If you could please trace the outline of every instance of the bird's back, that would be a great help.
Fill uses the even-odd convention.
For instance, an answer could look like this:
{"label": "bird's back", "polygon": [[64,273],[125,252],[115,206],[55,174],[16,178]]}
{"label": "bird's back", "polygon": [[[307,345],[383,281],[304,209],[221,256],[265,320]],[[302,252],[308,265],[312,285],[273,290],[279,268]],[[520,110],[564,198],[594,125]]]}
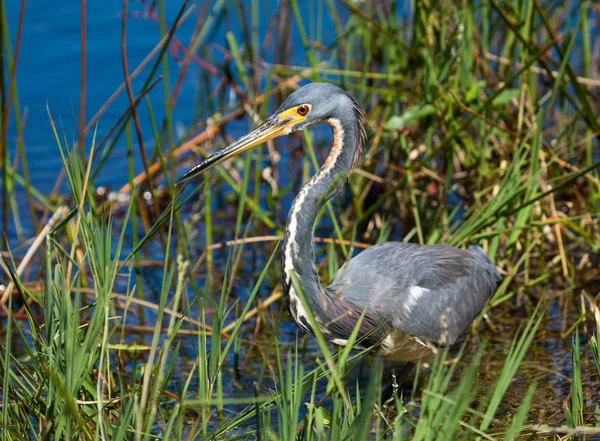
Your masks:
{"label": "bird's back", "polygon": [[353,305],[360,309],[366,308],[366,315],[372,314],[377,317],[372,322],[386,321],[389,325],[387,332],[391,329],[399,330],[420,341],[442,346],[453,344],[482,310],[501,279],[498,271],[481,248],[476,246],[470,247],[467,251],[444,245],[421,245],[398,242],[388,242],[365,250],[340,268],[326,291],[332,302],[338,301]]}

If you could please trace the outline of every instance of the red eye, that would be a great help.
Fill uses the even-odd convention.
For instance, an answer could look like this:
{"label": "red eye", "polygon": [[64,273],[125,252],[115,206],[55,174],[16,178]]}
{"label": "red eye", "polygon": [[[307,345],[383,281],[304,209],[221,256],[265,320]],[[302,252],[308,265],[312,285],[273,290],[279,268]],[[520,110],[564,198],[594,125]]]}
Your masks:
{"label": "red eye", "polygon": [[301,116],[306,116],[308,113],[310,109],[309,108],[307,105],[302,105],[297,108],[297,113]]}

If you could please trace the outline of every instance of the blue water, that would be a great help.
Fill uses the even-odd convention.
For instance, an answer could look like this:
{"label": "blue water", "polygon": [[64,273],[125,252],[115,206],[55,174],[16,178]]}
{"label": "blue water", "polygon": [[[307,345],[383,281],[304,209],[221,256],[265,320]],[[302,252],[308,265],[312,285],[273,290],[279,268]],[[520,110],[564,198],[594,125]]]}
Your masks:
{"label": "blue water", "polygon": [[[49,121],[46,105],[54,120],[62,125],[68,140],[73,142],[77,137],[80,91],[80,44],[79,1],[71,0],[60,2],[36,0],[27,2],[17,74],[20,107],[27,112],[24,139],[31,172],[32,183],[44,193],[52,186],[62,166]],[[88,2],[87,21],[87,65],[86,120],[90,119],[123,80],[120,46],[121,21],[120,14],[122,3],[117,1],[97,2]],[[127,44],[129,68],[131,72],[154,46],[160,37],[157,25],[150,20],[131,17],[128,21]],[[98,182],[117,185],[128,174],[122,142],[111,159],[110,173],[102,174]],[[98,134],[103,135],[128,105],[127,95],[123,92],[99,121]],[[193,108],[194,100],[193,83],[186,81],[179,103],[174,113],[174,120],[189,124],[190,114],[185,108]],[[11,34],[15,35],[19,1],[8,2],[8,16]],[[162,109],[162,90],[158,87],[149,95],[157,109]],[[168,2],[170,17],[177,12],[176,2]],[[130,10],[134,12],[142,12],[141,5],[132,2]],[[17,133],[11,129],[10,145],[13,149]],[[183,33],[189,33],[193,21],[188,21]],[[174,76],[177,70],[175,64],[171,63],[171,71]],[[135,92],[139,91],[139,81],[134,83]],[[87,137],[87,145],[91,144],[91,136]],[[140,162],[136,155],[136,164],[139,169]]]}
{"label": "blue water", "polygon": [[[51,1],[45,0],[28,0],[26,5],[16,77],[20,109],[25,125],[23,133],[32,183],[43,195],[50,193],[62,168],[62,164],[48,117],[48,108],[53,118],[70,143],[74,143],[78,135],[80,88],[80,0]],[[91,118],[123,81],[124,75],[121,60],[121,14],[123,3],[116,0],[87,2],[87,40],[86,123]],[[190,62],[172,117],[176,140],[186,127],[196,120],[210,116],[210,112],[199,99],[213,92],[198,81],[202,71],[196,64]],[[161,39],[158,23],[144,16],[146,11],[141,3],[130,0],[127,24],[127,53],[130,74]],[[221,72],[224,58],[218,47],[227,47],[226,32],[232,31],[239,45],[243,46],[240,17],[225,3],[228,13],[214,23],[199,51],[201,56]],[[116,190],[127,181],[128,174],[125,142],[122,136],[96,181],[96,185],[103,185]],[[128,106],[129,102],[124,91],[102,116],[97,127],[100,140]],[[267,33],[268,25],[277,12],[279,2],[275,0],[258,1],[259,15],[258,28],[262,39]],[[203,3],[190,2],[188,7],[195,7],[194,11],[177,31],[176,35],[184,45],[188,44]],[[161,124],[165,114],[163,83],[159,83],[149,95],[157,122]],[[146,150],[152,152],[154,142],[145,102],[138,107]],[[20,5],[20,1],[14,0],[6,3],[10,35],[14,46]],[[295,41],[292,59],[299,64],[306,64],[298,30],[295,26],[291,31],[291,41]],[[178,1],[165,1],[167,24],[173,23],[182,2]],[[169,57],[169,90],[173,88],[179,69],[178,63]],[[9,128],[9,152],[14,156],[17,139],[17,131],[12,118]],[[306,16],[309,7],[314,13],[316,5],[324,11],[324,6],[316,2],[299,2],[302,15]],[[134,96],[138,94],[149,71],[148,66],[133,84]],[[134,141],[134,162],[136,174],[144,169],[137,145]],[[240,134],[249,127],[247,122],[234,122],[232,135]],[[27,212],[24,189],[17,185],[17,199],[23,202],[22,208]],[[23,226],[25,237],[35,233],[26,218]],[[324,26],[324,39],[334,36],[333,26]],[[264,55],[265,62],[273,62],[273,50],[265,50]],[[91,134],[86,137],[86,150],[92,144]],[[61,188],[61,194],[69,193],[65,182]],[[212,78],[209,89],[218,83],[218,79]],[[326,25],[328,18],[326,11],[323,15]],[[230,63],[230,70],[235,71],[235,65]],[[250,2],[246,3],[249,18]],[[212,0],[210,9],[218,2]]]}

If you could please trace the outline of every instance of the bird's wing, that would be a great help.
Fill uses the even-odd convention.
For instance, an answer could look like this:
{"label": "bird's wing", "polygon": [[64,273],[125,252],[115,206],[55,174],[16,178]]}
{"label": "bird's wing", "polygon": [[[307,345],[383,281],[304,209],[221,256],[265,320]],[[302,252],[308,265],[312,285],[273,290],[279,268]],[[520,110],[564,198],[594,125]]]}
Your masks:
{"label": "bird's wing", "polygon": [[350,303],[361,309],[366,307],[368,313],[375,315],[377,320],[386,320],[391,326],[423,341],[441,345],[451,345],[480,312],[498,284],[500,277],[495,267],[479,247],[471,247],[467,251],[443,245],[421,245],[396,242],[388,242],[365,250],[340,268],[326,291],[333,302]]}

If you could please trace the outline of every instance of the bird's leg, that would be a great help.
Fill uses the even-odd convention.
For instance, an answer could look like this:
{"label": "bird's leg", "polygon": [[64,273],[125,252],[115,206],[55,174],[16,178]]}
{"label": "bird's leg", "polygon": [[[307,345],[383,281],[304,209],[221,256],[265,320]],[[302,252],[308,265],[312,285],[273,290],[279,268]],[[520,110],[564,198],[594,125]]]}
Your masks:
{"label": "bird's leg", "polygon": [[402,386],[407,385],[412,387],[412,381],[410,381],[410,377],[416,365],[414,362],[407,362],[401,370],[397,371],[394,377],[398,386]]}
{"label": "bird's leg", "polygon": [[416,363],[408,362],[399,368],[395,367],[391,367],[385,370],[386,375],[383,377],[382,381],[383,385],[381,398],[383,403],[392,400],[400,391],[404,397],[411,392],[413,384],[410,379]]}

